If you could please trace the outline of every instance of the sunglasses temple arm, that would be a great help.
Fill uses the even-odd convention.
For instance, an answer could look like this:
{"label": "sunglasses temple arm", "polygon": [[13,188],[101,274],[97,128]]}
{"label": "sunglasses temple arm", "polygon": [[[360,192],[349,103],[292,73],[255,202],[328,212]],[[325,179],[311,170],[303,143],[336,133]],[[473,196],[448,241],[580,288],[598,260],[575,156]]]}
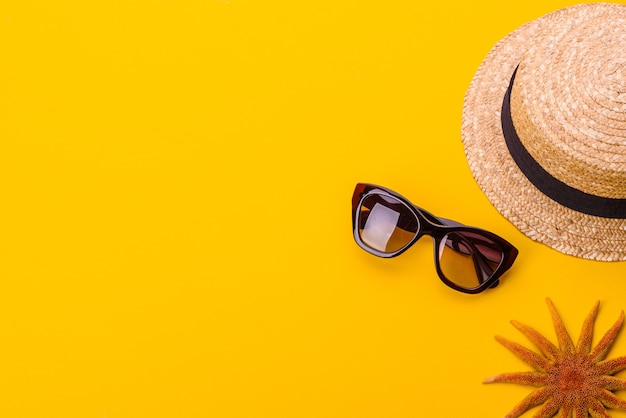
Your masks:
{"label": "sunglasses temple arm", "polygon": [[[472,258],[474,259],[477,273],[481,281],[481,283],[486,281],[490,277],[493,275],[494,271],[491,267],[488,262],[488,258],[481,253],[468,239],[467,243],[472,249]],[[449,226],[462,227],[466,225],[460,223],[446,218],[439,217],[429,214],[434,218],[438,220],[442,225]],[[496,280],[492,286],[493,288],[499,284],[499,280]]]}
{"label": "sunglasses temple arm", "polygon": [[[475,261],[476,268],[482,283],[488,279],[494,272],[487,261],[487,258],[467,239],[467,243],[472,249],[472,256]],[[436,217],[443,225],[450,226],[466,226],[458,222],[446,218]]]}
{"label": "sunglasses temple arm", "polygon": [[[442,224],[448,226],[465,227],[466,225],[460,223],[455,221],[444,218],[438,218],[440,217],[436,218],[441,221]],[[485,256],[483,257],[486,258],[489,260],[489,258]],[[475,248],[473,245],[472,247],[475,249]]]}
{"label": "sunglasses temple arm", "polygon": [[[471,256],[474,261],[476,272],[481,283],[483,283],[487,280],[493,275],[494,271],[488,263],[489,259],[485,256],[482,253],[473,243],[470,239],[464,239],[464,245],[468,246],[470,251],[469,252]],[[457,251],[460,251],[460,248],[451,247]],[[458,247],[458,243],[456,246]]]}
{"label": "sunglasses temple arm", "polygon": [[[495,272],[488,263],[489,259],[480,252],[469,240],[467,243],[472,249],[471,254],[474,261],[479,279],[483,283],[491,277]],[[435,216],[429,213],[433,218],[439,221],[441,225],[449,226],[462,227],[467,225],[449,219]],[[500,282],[498,278],[490,287],[496,287]]]}
{"label": "sunglasses temple arm", "polygon": [[489,279],[493,275],[494,271],[489,264],[487,257],[485,257],[471,241],[467,240],[467,244],[472,248],[471,255],[475,262],[474,263],[479,278],[481,283],[483,283]]}
{"label": "sunglasses temple arm", "polygon": [[489,265],[486,261],[486,257],[483,256],[480,252],[476,250],[472,255],[475,261],[477,272],[480,275],[481,283],[483,283],[489,279],[493,275],[494,271]]}

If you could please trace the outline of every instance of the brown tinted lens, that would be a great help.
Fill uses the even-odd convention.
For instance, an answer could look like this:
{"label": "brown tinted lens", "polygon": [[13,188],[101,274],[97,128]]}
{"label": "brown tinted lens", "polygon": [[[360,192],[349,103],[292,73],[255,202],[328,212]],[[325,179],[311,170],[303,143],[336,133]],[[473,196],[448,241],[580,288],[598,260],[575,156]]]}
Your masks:
{"label": "brown tinted lens", "polygon": [[439,262],[443,275],[449,280],[459,286],[468,289],[475,289],[491,277],[503,260],[503,251],[500,245],[488,237],[478,233],[462,231],[449,233],[442,239],[439,249]]}
{"label": "brown tinted lens", "polygon": [[359,210],[359,232],[361,240],[369,247],[382,252],[390,253],[398,251],[408,245],[417,233],[419,226],[418,220],[412,211],[402,202],[392,197],[374,194],[364,199]]}

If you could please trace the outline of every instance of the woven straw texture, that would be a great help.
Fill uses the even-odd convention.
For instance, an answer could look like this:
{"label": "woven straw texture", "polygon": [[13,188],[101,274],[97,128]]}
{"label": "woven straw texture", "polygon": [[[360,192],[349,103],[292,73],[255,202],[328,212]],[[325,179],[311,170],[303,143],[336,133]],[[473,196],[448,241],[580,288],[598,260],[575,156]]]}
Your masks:
{"label": "woven straw texture", "polygon": [[465,96],[463,111],[462,135],[466,156],[475,179],[493,205],[524,234],[563,253],[589,259],[608,261],[626,260],[626,219],[610,219],[583,214],[563,206],[541,193],[522,173],[510,155],[504,140],[500,118],[503,99],[514,71],[519,66],[511,96],[511,116],[522,143],[537,162],[554,177],[581,191],[603,197],[626,198],[626,5],[596,3],[565,8],[530,22],[511,33],[495,45],[478,69]]}

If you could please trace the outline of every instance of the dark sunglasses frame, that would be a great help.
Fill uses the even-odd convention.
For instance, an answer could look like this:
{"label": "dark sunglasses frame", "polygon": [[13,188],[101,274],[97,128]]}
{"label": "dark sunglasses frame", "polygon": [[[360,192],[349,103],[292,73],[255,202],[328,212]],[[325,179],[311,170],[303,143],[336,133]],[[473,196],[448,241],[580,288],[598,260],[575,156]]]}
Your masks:
{"label": "dark sunglasses frame", "polygon": [[[437,274],[444,284],[458,291],[473,294],[479,293],[491,287],[496,287],[499,283],[499,279],[512,265],[518,254],[518,250],[510,243],[497,235],[482,229],[463,225],[454,221],[438,217],[411,203],[408,199],[389,189],[374,184],[360,183],[356,185],[352,199],[352,218],[354,239],[361,248],[374,255],[385,258],[395,257],[406,251],[419,239],[425,235],[432,236],[434,243],[434,257]],[[361,240],[359,222],[360,209],[365,199],[373,195],[380,195],[390,197],[404,204],[415,216],[417,231],[415,235],[408,243],[398,250],[390,252],[385,252],[372,248]],[[485,237],[498,245],[502,252],[502,259],[495,269],[480,266],[488,266],[487,260],[481,259],[482,255],[478,250],[472,252],[477,275],[481,280],[477,287],[469,288],[461,286],[446,277],[442,270],[438,255],[442,240],[447,235],[456,232],[463,232],[476,234]]]}

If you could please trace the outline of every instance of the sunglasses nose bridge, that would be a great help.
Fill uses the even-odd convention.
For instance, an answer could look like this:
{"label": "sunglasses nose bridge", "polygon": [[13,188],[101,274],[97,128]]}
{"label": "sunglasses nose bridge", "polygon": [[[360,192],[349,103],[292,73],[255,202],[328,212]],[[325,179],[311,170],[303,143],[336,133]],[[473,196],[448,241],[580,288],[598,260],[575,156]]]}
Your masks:
{"label": "sunglasses nose bridge", "polygon": [[417,233],[418,237],[427,236],[431,237],[432,239],[436,241],[440,240],[441,236],[440,230],[430,223],[426,221],[422,221],[420,224],[420,228]]}

